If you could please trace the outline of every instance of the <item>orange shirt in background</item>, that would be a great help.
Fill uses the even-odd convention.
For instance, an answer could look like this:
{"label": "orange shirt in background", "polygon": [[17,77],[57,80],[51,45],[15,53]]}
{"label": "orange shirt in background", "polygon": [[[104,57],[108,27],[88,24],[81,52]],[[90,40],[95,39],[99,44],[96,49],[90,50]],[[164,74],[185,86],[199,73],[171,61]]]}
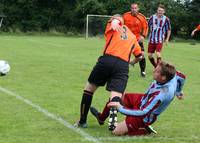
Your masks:
{"label": "orange shirt in background", "polygon": [[120,32],[115,31],[111,29],[111,23],[109,22],[106,27],[105,33],[105,37],[106,43],[104,49],[104,54],[112,55],[121,59],[125,61],[129,62],[131,54],[132,52],[135,56],[139,56],[141,53],[141,49],[134,34],[129,30],[127,26],[123,25],[122,24],[123,31],[122,33]]}
{"label": "orange shirt in background", "polygon": [[199,31],[200,31],[200,24],[199,24],[196,29]]}
{"label": "orange shirt in background", "polygon": [[141,35],[145,37],[147,36],[148,32],[148,24],[145,16],[140,13],[135,14],[137,15],[132,15],[131,12],[127,12],[123,14],[124,24],[132,31],[134,35],[136,35],[137,40],[139,40]]}

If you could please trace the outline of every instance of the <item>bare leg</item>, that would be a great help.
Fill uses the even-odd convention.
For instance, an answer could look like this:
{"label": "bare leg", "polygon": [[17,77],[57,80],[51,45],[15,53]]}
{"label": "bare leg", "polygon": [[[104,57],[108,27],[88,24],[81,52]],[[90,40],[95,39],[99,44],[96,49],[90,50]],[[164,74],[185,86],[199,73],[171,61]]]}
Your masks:
{"label": "bare leg", "polygon": [[111,102],[114,97],[118,97],[121,98],[122,97],[122,93],[117,92],[115,91],[111,91],[111,98],[110,96]]}
{"label": "bare leg", "polygon": [[128,130],[125,120],[119,123],[118,124],[114,130],[111,132],[115,135],[119,135],[118,136],[127,134],[128,132]]}
{"label": "bare leg", "polygon": [[98,87],[95,85],[88,82],[87,82],[84,89],[85,90],[89,91],[94,93]]}
{"label": "bare leg", "polygon": [[148,132],[145,128],[140,128],[137,130],[133,131],[129,133],[128,130],[128,128],[126,124],[125,120],[121,122],[120,122],[112,132],[113,134],[119,136],[123,135],[127,135],[127,134],[131,136],[135,136],[148,135],[151,133],[153,133],[152,130],[153,129],[149,129],[152,131]]}

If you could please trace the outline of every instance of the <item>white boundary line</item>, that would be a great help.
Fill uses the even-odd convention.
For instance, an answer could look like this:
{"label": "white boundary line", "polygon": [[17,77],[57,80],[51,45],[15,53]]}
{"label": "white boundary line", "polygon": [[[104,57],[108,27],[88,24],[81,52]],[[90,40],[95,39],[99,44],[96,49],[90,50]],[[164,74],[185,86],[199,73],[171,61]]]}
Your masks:
{"label": "white boundary line", "polygon": [[29,100],[11,91],[0,86],[0,91],[7,94],[8,95],[12,96],[21,101],[22,101],[28,105],[29,105],[38,111],[42,113],[46,116],[58,122],[68,128],[80,135],[84,137],[87,140],[93,142],[99,143],[100,141],[96,138],[90,135],[79,128],[77,128],[72,125],[68,122],[62,118],[58,116],[54,115],[56,114],[51,113],[47,110],[43,108],[38,105],[35,104]]}
{"label": "white boundary line", "polygon": [[[148,136],[134,137],[125,136],[121,137],[102,137],[98,138],[98,139],[90,135],[79,128],[77,128],[72,125],[68,122],[62,118],[58,116],[54,115],[56,114],[51,113],[47,110],[38,105],[35,104],[29,100],[11,91],[0,86],[0,92],[2,92],[10,96],[12,96],[21,101],[32,107],[38,111],[42,113],[46,116],[58,122],[68,128],[80,135],[84,137],[87,140],[92,142],[99,143],[102,141],[115,141],[119,142],[130,141],[149,140],[147,139],[154,140],[163,140],[174,141],[174,138],[172,137],[165,137],[167,136],[161,137]],[[176,139],[181,140],[190,141],[195,140],[199,140],[200,138],[197,136],[191,136],[189,137],[176,137]]]}

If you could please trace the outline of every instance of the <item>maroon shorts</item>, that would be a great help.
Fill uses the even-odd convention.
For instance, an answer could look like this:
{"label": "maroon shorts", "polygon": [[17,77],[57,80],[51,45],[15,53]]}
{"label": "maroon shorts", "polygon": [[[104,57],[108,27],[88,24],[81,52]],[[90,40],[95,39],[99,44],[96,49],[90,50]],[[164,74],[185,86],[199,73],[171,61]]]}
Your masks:
{"label": "maroon shorts", "polygon": [[[144,135],[148,134],[148,133],[145,128],[146,126],[143,122],[143,117],[135,116],[127,116],[126,119],[125,119],[128,130],[128,135]],[[123,104],[126,108],[131,109],[136,109],[136,110],[140,108],[141,100],[141,99],[144,95],[145,94],[135,93],[126,93],[125,95],[124,93],[123,100]]]}
{"label": "maroon shorts", "polygon": [[149,43],[148,46],[148,53],[154,53],[156,51],[157,52],[161,52],[163,45],[164,44],[160,43],[155,44]]}
{"label": "maroon shorts", "polygon": [[139,109],[140,108],[141,100],[141,98],[145,95],[142,93],[125,93],[122,98],[123,105],[127,108],[134,109]]}

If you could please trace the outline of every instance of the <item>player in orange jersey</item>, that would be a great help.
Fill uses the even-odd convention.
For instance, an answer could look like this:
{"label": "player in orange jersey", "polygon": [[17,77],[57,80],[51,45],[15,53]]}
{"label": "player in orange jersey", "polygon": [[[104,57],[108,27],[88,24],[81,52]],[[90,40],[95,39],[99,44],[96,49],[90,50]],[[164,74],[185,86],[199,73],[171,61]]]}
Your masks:
{"label": "player in orange jersey", "polygon": [[[137,4],[136,3],[132,3],[134,4],[131,4],[131,11],[124,13],[123,16],[124,21],[125,25],[129,28],[136,37],[139,44],[142,50],[142,55],[143,57],[141,61],[139,61],[139,63],[141,71],[141,76],[144,77],[145,77],[146,73],[145,74],[146,62],[144,55],[144,46],[143,42],[145,37],[147,36],[148,32],[148,24],[145,16],[139,12],[139,8]],[[135,61],[133,60],[129,62],[133,65],[135,64]]]}
{"label": "player in orange jersey", "polygon": [[191,36],[193,37],[194,36],[195,32],[200,31],[200,24],[192,31]]}
{"label": "player in orange jersey", "polygon": [[[96,90],[99,86],[104,86],[106,83],[106,88],[110,93],[110,101],[120,102],[122,94],[124,93],[127,84],[129,67],[129,63],[132,52],[138,60],[142,57],[141,54],[141,49],[134,34],[124,24],[123,18],[119,15],[115,15],[108,21],[105,32],[105,37],[106,43],[104,48],[103,55],[98,58],[98,61],[91,72],[85,87],[83,93],[82,99],[80,107],[80,119],[76,125],[76,126],[84,128],[88,127],[87,126],[87,117],[89,109],[91,105],[93,95]],[[114,130],[116,125],[117,113],[117,109],[111,107],[110,109],[109,130]]]}

